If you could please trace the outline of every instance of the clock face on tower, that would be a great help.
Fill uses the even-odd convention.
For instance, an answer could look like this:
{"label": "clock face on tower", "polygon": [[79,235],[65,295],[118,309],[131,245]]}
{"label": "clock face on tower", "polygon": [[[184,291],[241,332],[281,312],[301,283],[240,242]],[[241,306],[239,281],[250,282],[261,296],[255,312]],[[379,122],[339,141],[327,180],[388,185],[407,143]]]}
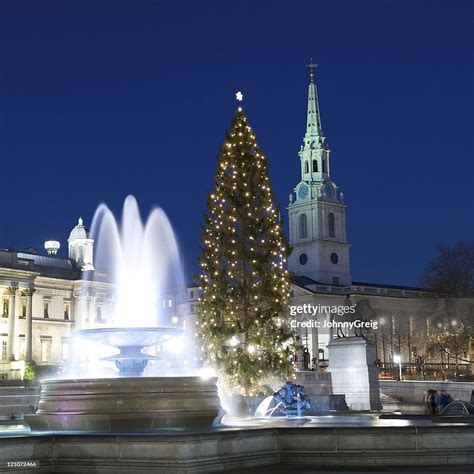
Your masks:
{"label": "clock face on tower", "polygon": [[309,190],[308,186],[304,184],[302,185],[301,185],[298,191],[298,197],[301,199],[306,199],[307,195],[308,197]]}
{"label": "clock face on tower", "polygon": [[334,198],[334,188],[330,185],[326,185],[325,190],[326,197],[330,199]]}

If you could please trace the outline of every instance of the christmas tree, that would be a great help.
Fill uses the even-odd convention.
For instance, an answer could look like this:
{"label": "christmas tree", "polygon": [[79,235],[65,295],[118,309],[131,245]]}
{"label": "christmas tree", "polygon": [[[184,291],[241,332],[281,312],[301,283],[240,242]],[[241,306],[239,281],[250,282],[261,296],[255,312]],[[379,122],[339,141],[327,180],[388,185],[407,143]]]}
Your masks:
{"label": "christmas tree", "polygon": [[269,180],[266,158],[256,143],[256,138],[241,108],[239,107],[217,157],[217,167],[214,192],[208,196],[208,208],[202,233],[202,245],[200,286],[202,290],[198,312],[198,330],[203,358],[206,364],[216,369],[220,378],[232,392],[244,395],[256,395],[264,392],[264,380],[271,376],[283,379],[290,377],[293,369],[290,357],[295,341],[287,326],[281,324],[281,317],[289,297],[289,274],[285,267],[289,247],[282,231],[279,214]]}

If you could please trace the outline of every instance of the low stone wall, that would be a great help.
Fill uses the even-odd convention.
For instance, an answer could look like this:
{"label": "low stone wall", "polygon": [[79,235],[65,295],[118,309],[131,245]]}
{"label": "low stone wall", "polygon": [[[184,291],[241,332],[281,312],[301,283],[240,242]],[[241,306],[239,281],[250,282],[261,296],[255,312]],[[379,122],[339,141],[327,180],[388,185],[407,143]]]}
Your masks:
{"label": "low stone wall", "polygon": [[11,386],[0,385],[0,418],[11,418],[12,416],[21,418],[25,414],[33,413],[38,405],[40,393],[39,385],[36,385],[25,387],[22,381],[21,385]]}
{"label": "low stone wall", "polygon": [[438,391],[445,390],[455,399],[470,401],[472,391],[474,391],[474,383],[464,382],[452,382],[430,381],[380,381],[381,391],[385,394],[402,400],[408,403],[422,404],[425,394],[428,389],[433,389]]}
{"label": "low stone wall", "polygon": [[[35,463],[34,472],[114,473],[131,472],[135,474],[156,473],[178,474],[220,472],[227,470],[261,466],[291,466],[291,471],[280,472],[307,472],[312,465],[315,469],[332,468],[375,468],[383,466],[433,466],[437,468],[474,467],[474,426],[410,427],[298,428],[234,429],[230,428],[209,431],[138,435],[55,435],[2,438],[0,453],[0,472],[13,472],[8,462]],[[31,468],[23,470],[19,468],[15,472],[32,472]]]}

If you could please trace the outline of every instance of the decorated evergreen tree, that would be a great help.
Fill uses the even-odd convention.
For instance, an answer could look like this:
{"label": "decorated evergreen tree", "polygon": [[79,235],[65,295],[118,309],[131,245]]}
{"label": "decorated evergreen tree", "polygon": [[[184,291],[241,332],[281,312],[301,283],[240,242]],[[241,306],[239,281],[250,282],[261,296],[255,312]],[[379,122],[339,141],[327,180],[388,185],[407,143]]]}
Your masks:
{"label": "decorated evergreen tree", "polygon": [[279,214],[269,180],[266,159],[256,142],[256,138],[240,106],[217,156],[217,167],[214,192],[208,196],[208,208],[202,233],[202,247],[200,284],[202,291],[198,312],[198,330],[203,358],[208,365],[216,369],[220,377],[233,392],[245,395],[256,395],[264,392],[263,382],[267,377],[274,376],[284,379],[290,376],[293,368],[290,357],[295,341],[287,326],[281,324],[281,317],[289,298],[289,274],[285,267],[289,247],[281,228]]}

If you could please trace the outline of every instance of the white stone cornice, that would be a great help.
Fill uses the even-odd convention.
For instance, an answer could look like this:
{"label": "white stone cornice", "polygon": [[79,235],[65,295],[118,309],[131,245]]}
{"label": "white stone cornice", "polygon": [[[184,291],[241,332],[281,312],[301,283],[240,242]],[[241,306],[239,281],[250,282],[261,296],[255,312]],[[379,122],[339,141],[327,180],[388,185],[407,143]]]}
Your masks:
{"label": "white stone cornice", "polygon": [[57,319],[53,319],[51,318],[47,319],[35,317],[32,318],[33,323],[50,324],[56,324],[54,325],[61,324],[70,325],[74,323],[75,322],[71,320]]}
{"label": "white stone cornice", "polygon": [[106,282],[101,282],[89,280],[74,280],[73,283],[74,289],[80,290],[92,288],[90,289],[98,289],[107,290],[114,289],[117,285],[112,283]]}
{"label": "white stone cornice", "polygon": [[7,279],[12,280],[31,280],[35,278],[40,275],[40,273],[14,268],[0,267],[0,280]]}

